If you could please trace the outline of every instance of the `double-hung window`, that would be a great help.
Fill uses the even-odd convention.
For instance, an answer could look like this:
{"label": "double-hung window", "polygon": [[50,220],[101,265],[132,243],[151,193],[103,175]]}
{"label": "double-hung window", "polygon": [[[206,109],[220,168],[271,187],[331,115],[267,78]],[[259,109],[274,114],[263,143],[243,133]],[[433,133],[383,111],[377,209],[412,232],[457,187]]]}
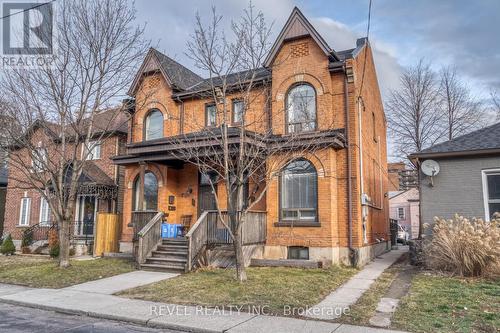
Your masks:
{"label": "double-hung window", "polygon": [[500,213],[500,169],[493,170],[483,170],[482,174],[483,182],[483,192],[485,212],[485,217],[488,221],[492,218],[495,213]]}
{"label": "double-hung window", "polygon": [[32,154],[32,166],[35,172],[40,172],[44,170],[47,164],[47,151],[45,148],[39,147],[34,150]]}
{"label": "double-hung window", "polygon": [[405,218],[405,211],[403,207],[399,207],[398,210],[398,217],[400,220],[404,220]]}
{"label": "double-hung window", "polygon": [[241,100],[233,100],[232,107],[232,123],[235,124],[241,124],[243,123],[244,109],[244,102]]}
{"label": "double-hung window", "polygon": [[312,222],[318,222],[317,211],[317,175],[316,170],[312,164],[308,161],[303,159],[299,159],[291,162],[284,168],[281,174],[280,188],[281,196],[280,200],[281,212],[281,222],[291,221]]}
{"label": "double-hung window", "polygon": [[101,143],[97,141],[91,141],[88,143],[88,147],[85,155],[85,159],[88,160],[97,160],[101,158]]}
{"label": "double-hung window", "polygon": [[46,199],[42,197],[40,203],[40,211],[39,224],[45,226],[50,225],[50,207],[47,200]]}
{"label": "double-hung window", "polygon": [[205,124],[207,127],[211,127],[216,126],[217,120],[217,108],[215,104],[208,104],[210,105],[206,105],[205,114]]}
{"label": "double-hung window", "polygon": [[30,214],[31,202],[31,198],[25,197],[21,199],[21,200],[19,223],[20,226],[29,226]]}

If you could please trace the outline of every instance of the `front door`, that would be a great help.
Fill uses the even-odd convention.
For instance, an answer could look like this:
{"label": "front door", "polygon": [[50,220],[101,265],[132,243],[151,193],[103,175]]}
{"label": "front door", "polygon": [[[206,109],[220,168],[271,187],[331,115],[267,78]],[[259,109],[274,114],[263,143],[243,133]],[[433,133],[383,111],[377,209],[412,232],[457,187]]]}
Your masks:
{"label": "front door", "polygon": [[[214,184],[216,179],[216,174],[201,174],[200,172],[199,179],[199,187],[198,210],[198,217],[206,210],[216,210],[217,208],[215,198],[216,192],[215,194],[210,183],[210,179]],[[216,190],[216,184],[215,187]]]}
{"label": "front door", "polygon": [[96,198],[93,196],[79,196],[77,205],[78,209],[77,219],[75,227],[75,235],[80,236],[92,236],[93,234],[95,217],[96,215]]}

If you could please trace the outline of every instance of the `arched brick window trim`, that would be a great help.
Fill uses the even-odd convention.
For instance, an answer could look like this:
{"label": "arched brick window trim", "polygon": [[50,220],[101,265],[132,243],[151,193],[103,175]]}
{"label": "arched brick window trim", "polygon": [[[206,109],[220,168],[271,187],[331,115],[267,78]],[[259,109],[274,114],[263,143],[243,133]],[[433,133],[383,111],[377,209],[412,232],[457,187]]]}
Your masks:
{"label": "arched brick window trim", "polygon": [[[284,99],[285,108],[285,133],[292,133],[301,132],[316,131],[318,127],[317,95],[317,91],[313,84],[305,81],[300,81],[302,82],[297,82],[291,85],[286,92]],[[305,122],[307,121],[290,123],[290,112],[289,97],[292,92],[300,87],[307,87],[311,89],[314,94],[314,121]],[[299,130],[295,129],[291,131],[290,129],[292,125],[295,126],[300,124],[301,128],[306,123],[314,123],[311,128],[305,130],[301,129]],[[310,124],[305,126],[311,126]]]}
{"label": "arched brick window trim", "polygon": [[[161,111],[157,108],[151,108],[146,114],[143,121],[143,141],[146,141],[156,139],[163,137],[164,123],[164,116],[162,111]],[[161,121],[158,120],[160,119],[155,120],[159,123],[156,124],[160,127],[155,131],[159,132],[159,134],[155,134],[155,136],[151,137],[153,133],[150,133],[151,129],[151,124],[149,124],[149,120],[154,118],[152,117],[158,117],[158,119],[161,115]]]}
{"label": "arched brick window trim", "polygon": [[317,170],[313,163],[307,159],[303,158],[297,158],[290,161],[281,169],[279,180],[279,210],[280,222],[318,223],[318,175]]}

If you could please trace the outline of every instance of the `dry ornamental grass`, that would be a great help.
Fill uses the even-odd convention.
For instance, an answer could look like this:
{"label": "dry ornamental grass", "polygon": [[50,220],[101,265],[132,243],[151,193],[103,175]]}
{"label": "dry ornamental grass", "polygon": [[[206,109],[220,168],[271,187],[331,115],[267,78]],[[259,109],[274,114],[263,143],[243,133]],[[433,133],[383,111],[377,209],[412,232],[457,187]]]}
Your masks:
{"label": "dry ornamental grass", "polygon": [[470,220],[459,215],[455,215],[454,219],[450,220],[441,219],[436,217],[431,241],[424,246],[424,251],[426,263],[431,269],[448,271],[463,276],[488,276],[496,278],[500,277],[500,220],[498,217],[490,222],[486,222],[481,219],[474,218]]}

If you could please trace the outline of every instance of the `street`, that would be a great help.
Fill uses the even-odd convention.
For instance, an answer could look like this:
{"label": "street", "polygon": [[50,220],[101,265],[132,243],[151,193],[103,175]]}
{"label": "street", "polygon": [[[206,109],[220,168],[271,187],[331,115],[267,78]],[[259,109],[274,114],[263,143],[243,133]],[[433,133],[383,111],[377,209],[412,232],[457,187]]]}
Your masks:
{"label": "street", "polygon": [[39,332],[43,333],[66,332],[91,333],[109,332],[114,333],[163,332],[169,332],[173,333],[178,331],[154,329],[122,323],[83,316],[69,315],[26,307],[23,307],[0,303],[0,332],[12,333],[25,332]]}

